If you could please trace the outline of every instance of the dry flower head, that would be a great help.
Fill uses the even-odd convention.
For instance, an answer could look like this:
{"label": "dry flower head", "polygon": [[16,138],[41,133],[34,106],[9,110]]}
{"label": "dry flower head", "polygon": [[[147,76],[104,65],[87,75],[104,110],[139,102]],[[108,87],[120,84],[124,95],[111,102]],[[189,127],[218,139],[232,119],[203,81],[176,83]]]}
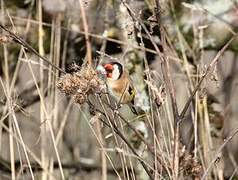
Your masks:
{"label": "dry flower head", "polygon": [[89,65],[83,65],[81,69],[71,74],[68,73],[62,76],[59,80],[57,84],[57,86],[61,92],[64,92],[65,94],[73,97],[76,103],[82,104],[86,102],[88,95],[101,92],[102,88],[103,88],[104,82],[97,76],[97,72]]}
{"label": "dry flower head", "polygon": [[189,153],[181,143],[180,145],[180,155],[179,159],[180,165],[179,163],[180,169],[180,171],[184,173],[184,174],[188,176],[188,175],[194,177],[196,180],[196,178],[200,178],[203,173],[203,170],[200,162]]}

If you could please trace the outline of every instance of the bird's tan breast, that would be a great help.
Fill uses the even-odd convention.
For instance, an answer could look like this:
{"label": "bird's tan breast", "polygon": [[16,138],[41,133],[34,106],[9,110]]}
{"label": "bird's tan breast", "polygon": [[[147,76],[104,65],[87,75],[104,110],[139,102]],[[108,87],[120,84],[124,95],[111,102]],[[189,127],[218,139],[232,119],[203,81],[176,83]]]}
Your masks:
{"label": "bird's tan breast", "polygon": [[[130,94],[128,92],[129,85],[131,84],[130,79],[126,78],[125,77],[124,73],[121,78],[117,80],[108,79],[107,82],[107,84],[109,88],[110,93],[115,97],[117,101],[121,100],[122,105],[124,103],[129,103],[127,102],[131,100]],[[121,97],[123,94],[123,98],[121,99]]]}
{"label": "bird's tan breast", "polygon": [[126,79],[122,80],[120,79],[118,80],[108,80],[107,83],[110,88],[116,93],[120,93],[124,92],[129,84],[129,81]]}

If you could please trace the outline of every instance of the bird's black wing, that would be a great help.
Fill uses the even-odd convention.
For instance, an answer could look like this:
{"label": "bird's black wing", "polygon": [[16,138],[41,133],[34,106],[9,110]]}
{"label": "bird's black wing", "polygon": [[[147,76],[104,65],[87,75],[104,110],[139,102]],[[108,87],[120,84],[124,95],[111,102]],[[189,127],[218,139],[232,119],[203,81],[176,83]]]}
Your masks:
{"label": "bird's black wing", "polygon": [[129,106],[131,110],[134,114],[138,115],[138,114],[134,106],[134,104],[135,92],[134,87],[133,89],[130,85],[128,91],[130,95],[131,97],[132,95],[132,99],[130,104],[129,105]]}

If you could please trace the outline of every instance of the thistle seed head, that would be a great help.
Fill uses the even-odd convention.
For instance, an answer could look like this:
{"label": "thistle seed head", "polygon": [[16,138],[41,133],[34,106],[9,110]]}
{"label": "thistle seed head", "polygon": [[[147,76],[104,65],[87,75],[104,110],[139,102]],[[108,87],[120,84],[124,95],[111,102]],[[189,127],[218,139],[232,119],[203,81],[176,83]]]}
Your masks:
{"label": "thistle seed head", "polygon": [[102,90],[104,85],[104,81],[99,78],[96,71],[89,65],[84,65],[81,69],[76,72],[74,72],[71,74],[67,74],[62,76],[59,80],[57,84],[57,86],[61,92],[65,93],[65,94],[73,97],[76,103],[82,104],[86,102],[87,98],[88,95],[98,93]]}

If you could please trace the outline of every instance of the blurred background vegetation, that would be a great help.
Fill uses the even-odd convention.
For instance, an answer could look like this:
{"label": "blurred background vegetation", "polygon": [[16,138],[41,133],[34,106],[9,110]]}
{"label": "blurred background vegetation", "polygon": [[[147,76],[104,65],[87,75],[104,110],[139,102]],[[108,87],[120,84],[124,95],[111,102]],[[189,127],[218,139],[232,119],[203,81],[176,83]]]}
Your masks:
{"label": "blurred background vegetation", "polygon": [[[238,0],[232,0],[84,0],[0,0],[0,23],[14,34],[1,28],[0,35],[0,179],[34,179],[49,180],[54,179],[97,180],[132,179],[136,180],[159,179],[238,179],[238,173],[238,88],[238,41],[236,32],[238,27]],[[111,96],[101,92],[88,94],[84,103],[78,103],[57,89],[57,84],[64,71],[69,75],[78,72],[84,74],[85,64],[90,55],[92,54],[93,68],[98,71],[101,64],[114,60],[121,62],[129,72],[136,88],[135,104],[140,113],[135,116],[126,105],[118,108]],[[85,11],[87,33],[83,19]],[[88,33],[90,50],[85,37]],[[61,72],[54,68],[51,64],[61,68]],[[98,74],[98,78],[105,79],[102,75]],[[35,49],[37,53],[33,52],[29,46]],[[24,40],[19,41],[14,35]]]}

